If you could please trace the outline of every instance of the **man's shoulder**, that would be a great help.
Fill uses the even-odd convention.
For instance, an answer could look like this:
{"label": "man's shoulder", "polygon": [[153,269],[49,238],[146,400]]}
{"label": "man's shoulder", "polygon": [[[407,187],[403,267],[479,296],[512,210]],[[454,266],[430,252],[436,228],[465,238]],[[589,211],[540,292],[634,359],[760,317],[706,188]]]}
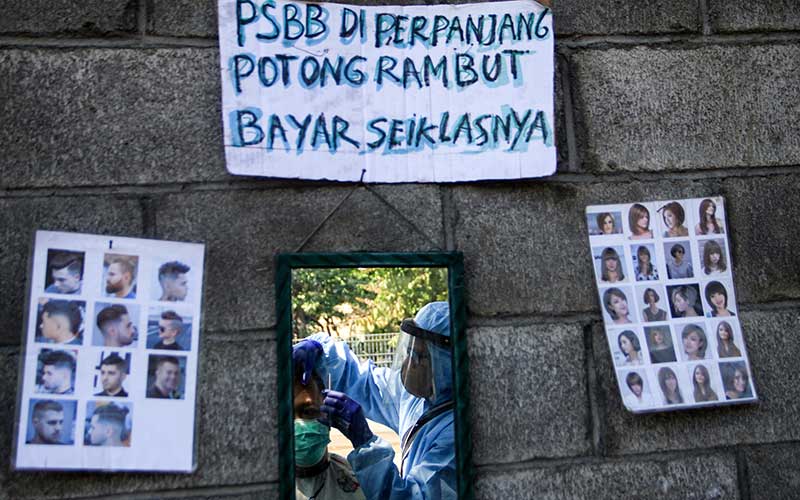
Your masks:
{"label": "man's shoulder", "polygon": [[149,398],[165,399],[169,399],[169,396],[164,394],[160,391],[158,389],[155,385],[153,385],[147,388],[146,397]]}

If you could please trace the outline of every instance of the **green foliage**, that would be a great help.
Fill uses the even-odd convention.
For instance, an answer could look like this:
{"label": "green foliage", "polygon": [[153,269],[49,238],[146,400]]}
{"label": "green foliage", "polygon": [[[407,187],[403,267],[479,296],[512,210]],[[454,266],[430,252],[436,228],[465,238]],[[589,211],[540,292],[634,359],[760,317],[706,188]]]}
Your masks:
{"label": "green foliage", "polygon": [[443,268],[334,268],[330,269],[294,269],[292,276],[293,335],[300,338],[319,331],[324,331],[333,335],[398,332],[401,319],[412,317],[426,303],[439,300],[447,300],[447,270]]}

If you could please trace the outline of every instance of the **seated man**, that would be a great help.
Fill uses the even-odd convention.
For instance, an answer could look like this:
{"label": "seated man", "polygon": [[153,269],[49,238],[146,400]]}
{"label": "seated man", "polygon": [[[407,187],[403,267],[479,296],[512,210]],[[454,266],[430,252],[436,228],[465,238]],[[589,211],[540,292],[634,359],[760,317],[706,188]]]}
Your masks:
{"label": "seated man", "polygon": [[136,338],[136,328],[131,320],[129,313],[126,307],[118,304],[114,304],[101,310],[97,317],[96,323],[103,335],[104,341],[104,345],[108,347],[125,347],[131,344]]}
{"label": "seated man", "polygon": [[160,340],[151,348],[165,350],[186,350],[176,340],[183,330],[183,318],[174,311],[164,311],[161,315],[159,322],[159,334]]}
{"label": "seated man", "polygon": [[134,257],[116,256],[111,259],[106,272],[106,284],[105,291],[108,296],[119,298],[136,298],[136,286],[135,282],[136,274],[136,261]]}
{"label": "seated man", "polygon": [[126,443],[122,440],[126,437],[125,419],[128,412],[127,408],[112,403],[96,407],[91,418],[88,435],[88,444],[95,446],[126,446]]}
{"label": "seated man", "polygon": [[178,358],[171,356],[151,356],[150,361],[151,367],[155,362],[155,378],[153,384],[147,389],[146,398],[167,399],[182,399],[183,397],[178,390],[180,382],[180,364]]}
{"label": "seated man", "polygon": [[50,293],[73,294],[80,294],[82,285],[83,259],[83,254],[75,252],[55,252],[49,264],[50,272],[53,283],[46,287],[45,292]]}
{"label": "seated man", "polygon": [[37,388],[37,392],[41,392],[53,394],[72,394],[74,391],[74,381],[76,361],[72,355],[65,351],[56,350],[56,351],[43,352],[38,356],[42,364],[41,383]]}
{"label": "seated man", "polygon": [[95,396],[123,397],[128,397],[128,393],[124,389],[122,385],[127,375],[127,362],[116,353],[113,353],[102,359],[100,367],[101,373],[100,379],[104,391],[95,394]]}
{"label": "seated man", "polygon": [[365,499],[364,495],[347,460],[337,455],[328,453],[326,445],[330,442],[329,435],[330,429],[316,420],[321,416],[320,407],[323,401],[322,392],[324,388],[323,381],[315,371],[307,385],[302,385],[303,368],[299,364],[294,367],[293,394],[295,451],[296,500],[319,499]]}
{"label": "seated man", "polygon": [[158,299],[161,301],[184,301],[188,293],[188,277],[185,275],[190,271],[190,267],[178,261],[164,263],[159,269],[158,276],[159,283],[162,289],[162,296]]}
{"label": "seated man", "polygon": [[72,444],[63,442],[61,437],[64,421],[64,411],[61,403],[51,400],[40,400],[34,404],[32,412],[33,413],[31,421],[35,432],[34,437],[27,441],[28,444]]}
{"label": "seated man", "polygon": [[41,335],[46,342],[69,345],[81,345],[82,341],[81,336],[81,328],[83,321],[83,315],[79,303],[74,301],[58,300],[50,299],[42,307],[41,321],[40,325]]}

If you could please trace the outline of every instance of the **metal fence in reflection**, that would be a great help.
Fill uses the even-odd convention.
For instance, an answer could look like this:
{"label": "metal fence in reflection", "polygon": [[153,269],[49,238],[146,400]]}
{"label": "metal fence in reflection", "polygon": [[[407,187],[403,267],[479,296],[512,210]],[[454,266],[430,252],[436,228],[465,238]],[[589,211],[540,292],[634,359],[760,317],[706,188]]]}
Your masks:
{"label": "metal fence in reflection", "polygon": [[[376,366],[391,367],[400,332],[390,332],[388,333],[370,333],[358,335],[352,335],[346,338],[337,338],[348,343],[352,351],[361,359],[370,359],[374,362]],[[294,345],[303,339],[294,337],[292,341]]]}

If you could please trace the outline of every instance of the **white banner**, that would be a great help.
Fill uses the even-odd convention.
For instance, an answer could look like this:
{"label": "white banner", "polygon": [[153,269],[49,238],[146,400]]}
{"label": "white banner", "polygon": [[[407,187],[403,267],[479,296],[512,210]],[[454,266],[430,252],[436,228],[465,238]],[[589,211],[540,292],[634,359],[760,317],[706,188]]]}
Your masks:
{"label": "white banner", "polygon": [[280,0],[218,0],[225,152],[228,171],[234,174],[290,178],[377,182],[450,182],[486,179],[513,179],[551,175],[556,169],[553,104],[554,38],[551,11],[532,0],[459,5],[362,7],[342,4],[289,2]]}

